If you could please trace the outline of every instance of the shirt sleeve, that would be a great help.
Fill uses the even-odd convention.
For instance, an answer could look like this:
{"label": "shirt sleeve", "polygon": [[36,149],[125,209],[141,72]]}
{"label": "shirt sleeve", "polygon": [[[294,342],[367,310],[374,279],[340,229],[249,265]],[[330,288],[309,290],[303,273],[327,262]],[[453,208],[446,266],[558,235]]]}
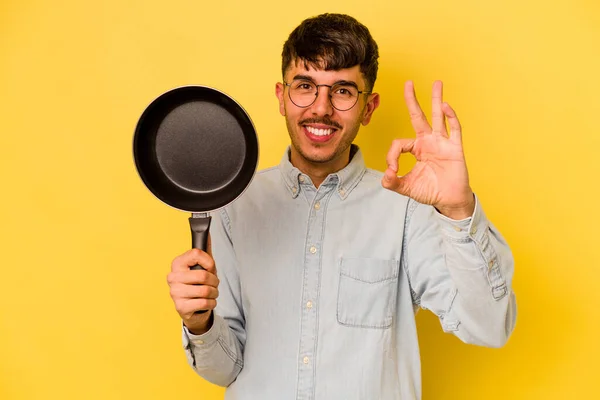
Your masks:
{"label": "shirt sleeve", "polygon": [[462,220],[453,220],[442,215],[433,207],[410,200],[405,221],[402,264],[409,278],[414,303],[424,309],[429,309],[439,317],[444,331],[453,333],[464,342],[490,347],[500,347],[505,344],[514,328],[516,317],[516,303],[511,284],[514,271],[514,260],[508,244],[486,217],[476,196],[476,206],[472,216]]}
{"label": "shirt sleeve", "polygon": [[212,383],[222,386],[228,386],[234,381],[243,367],[243,352],[246,338],[244,317],[241,300],[241,291],[236,258],[229,232],[229,218],[223,209],[219,214],[214,214],[210,229],[211,239],[211,245],[219,279],[219,295],[213,318],[213,324],[208,332],[201,335],[195,335],[188,331],[186,327],[182,326],[182,341],[187,360],[191,367],[202,377]]}

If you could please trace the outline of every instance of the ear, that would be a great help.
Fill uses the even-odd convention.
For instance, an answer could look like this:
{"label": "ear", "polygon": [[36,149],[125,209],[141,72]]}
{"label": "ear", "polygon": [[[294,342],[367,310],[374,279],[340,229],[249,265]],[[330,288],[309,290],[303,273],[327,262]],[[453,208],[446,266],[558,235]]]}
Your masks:
{"label": "ear", "polygon": [[284,91],[285,87],[282,83],[278,82],[276,85],[275,89],[275,93],[278,99],[279,103],[279,110],[281,115],[284,116],[286,115],[285,111],[284,98]]}
{"label": "ear", "polygon": [[367,126],[370,121],[372,115],[374,111],[378,108],[380,101],[380,97],[378,93],[373,93],[369,95],[362,120],[361,122],[363,126]]}

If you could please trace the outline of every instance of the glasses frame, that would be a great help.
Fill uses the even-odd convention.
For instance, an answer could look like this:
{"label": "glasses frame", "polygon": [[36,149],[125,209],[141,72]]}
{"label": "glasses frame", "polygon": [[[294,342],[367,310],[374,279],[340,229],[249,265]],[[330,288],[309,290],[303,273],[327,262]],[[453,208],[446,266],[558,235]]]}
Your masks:
{"label": "glasses frame", "polygon": [[[300,108],[307,108],[313,105],[317,99],[319,94],[319,87],[328,87],[329,89],[328,97],[330,103],[333,108],[339,111],[347,111],[353,108],[358,102],[360,95],[365,94],[371,94],[373,91],[362,91],[358,90],[358,95],[353,105],[348,108],[342,109],[339,108],[334,105],[332,99],[331,90],[337,83],[332,84],[334,85],[321,84],[317,84],[309,80],[305,79],[295,79],[288,83],[283,80],[283,84],[288,87],[288,96],[291,102],[296,106]],[[295,103],[291,95],[291,86],[294,81],[305,81],[310,83],[316,86],[316,91],[315,96],[312,102],[305,106],[301,106]],[[355,86],[357,90],[359,88],[354,85]]]}

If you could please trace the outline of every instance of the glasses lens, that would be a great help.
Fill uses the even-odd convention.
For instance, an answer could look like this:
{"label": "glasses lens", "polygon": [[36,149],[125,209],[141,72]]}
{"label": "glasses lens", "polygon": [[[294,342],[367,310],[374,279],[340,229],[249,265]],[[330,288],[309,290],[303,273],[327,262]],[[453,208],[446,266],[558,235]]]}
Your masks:
{"label": "glasses lens", "polygon": [[315,84],[309,81],[305,80],[294,80],[290,86],[290,97],[293,103],[300,107],[306,107],[311,105],[314,101],[316,97],[317,92],[317,88]]}
{"label": "glasses lens", "polygon": [[[318,89],[315,83],[308,80],[297,79],[293,81],[289,86],[289,94],[290,98],[295,105],[301,107],[307,107],[313,104],[318,94]],[[331,87],[329,95],[330,97],[332,106],[340,111],[345,111],[350,109],[357,103],[359,92],[356,86],[349,84],[336,84]]]}
{"label": "glasses lens", "polygon": [[341,111],[347,110],[353,107],[356,103],[359,95],[358,90],[355,86],[351,85],[343,84],[335,84],[331,89],[331,100],[333,107]]}

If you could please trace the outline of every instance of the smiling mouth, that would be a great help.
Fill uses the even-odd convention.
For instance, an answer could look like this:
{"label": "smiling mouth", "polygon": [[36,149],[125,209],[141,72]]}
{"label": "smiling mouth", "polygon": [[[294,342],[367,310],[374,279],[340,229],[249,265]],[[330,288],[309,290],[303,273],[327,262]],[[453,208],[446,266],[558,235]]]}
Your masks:
{"label": "smiling mouth", "polygon": [[320,129],[309,126],[305,126],[305,129],[311,134],[317,136],[328,136],[332,134],[332,133],[336,130],[332,128]]}

